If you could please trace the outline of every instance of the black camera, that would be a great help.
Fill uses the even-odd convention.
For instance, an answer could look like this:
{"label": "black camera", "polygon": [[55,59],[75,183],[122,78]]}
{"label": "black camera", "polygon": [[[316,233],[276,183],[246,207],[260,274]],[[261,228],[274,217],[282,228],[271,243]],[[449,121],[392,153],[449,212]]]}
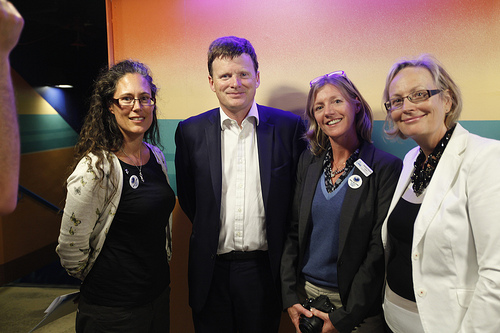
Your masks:
{"label": "black camera", "polygon": [[[328,297],[324,295],[321,295],[314,299],[310,298],[306,299],[302,306],[308,310],[314,308],[323,312],[328,313],[335,311],[335,306],[331,303]],[[314,333],[321,332],[323,324],[323,320],[318,317],[314,316],[309,318],[301,314],[299,322],[299,328],[302,333]]]}

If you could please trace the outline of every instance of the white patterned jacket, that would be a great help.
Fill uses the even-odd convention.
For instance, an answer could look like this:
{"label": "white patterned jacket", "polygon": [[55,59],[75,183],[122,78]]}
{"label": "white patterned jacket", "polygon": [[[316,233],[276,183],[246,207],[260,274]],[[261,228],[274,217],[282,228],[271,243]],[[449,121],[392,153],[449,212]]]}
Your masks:
{"label": "white patterned jacket", "polygon": [[[98,157],[91,153],[90,156],[82,158],[67,181],[67,196],[56,250],[61,260],[61,264],[71,276],[84,280],[95,262],[105,241],[107,233],[114,218],[121,196],[123,184],[123,173],[118,158],[113,154],[114,175],[110,175],[110,165],[106,158],[103,162],[103,167],[106,179],[103,185],[97,185],[98,171],[95,165]],[[164,156],[160,149],[147,143],[144,143],[149,147],[163,171],[168,181],[167,169]],[[170,215],[166,230],[167,238],[167,254],[169,261],[171,257],[171,244],[172,216]],[[117,187],[116,191],[112,193],[111,178],[112,176]]]}

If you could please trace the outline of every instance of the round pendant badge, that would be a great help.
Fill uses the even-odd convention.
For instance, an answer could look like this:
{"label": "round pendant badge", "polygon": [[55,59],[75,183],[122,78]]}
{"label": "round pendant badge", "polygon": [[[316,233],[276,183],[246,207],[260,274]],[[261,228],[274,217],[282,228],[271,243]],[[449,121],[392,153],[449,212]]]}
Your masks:
{"label": "round pendant badge", "polygon": [[132,175],[129,180],[129,185],[130,183],[131,188],[135,189],[138,188],[139,184],[139,180],[137,176],[136,175]]}

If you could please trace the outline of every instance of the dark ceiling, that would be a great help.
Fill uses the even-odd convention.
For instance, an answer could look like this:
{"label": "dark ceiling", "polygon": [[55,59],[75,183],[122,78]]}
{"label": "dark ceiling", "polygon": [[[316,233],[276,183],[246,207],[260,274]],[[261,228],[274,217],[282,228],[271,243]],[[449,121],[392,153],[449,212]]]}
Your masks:
{"label": "dark ceiling", "polygon": [[49,86],[60,84],[70,84],[74,86],[70,93],[77,105],[74,112],[77,118],[86,108],[86,103],[91,90],[92,83],[101,68],[107,66],[107,48],[105,0],[11,0],[25,20],[25,25],[19,43],[11,54],[11,65],[32,87]]}

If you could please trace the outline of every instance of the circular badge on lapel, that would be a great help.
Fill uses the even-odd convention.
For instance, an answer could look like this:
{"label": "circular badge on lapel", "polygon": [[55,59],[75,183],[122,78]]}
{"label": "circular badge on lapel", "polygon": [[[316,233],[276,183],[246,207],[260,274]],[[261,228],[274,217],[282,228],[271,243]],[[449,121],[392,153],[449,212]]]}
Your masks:
{"label": "circular badge on lapel", "polygon": [[358,189],[362,184],[362,178],[358,175],[352,175],[348,180],[349,187],[350,187],[353,189]]}

